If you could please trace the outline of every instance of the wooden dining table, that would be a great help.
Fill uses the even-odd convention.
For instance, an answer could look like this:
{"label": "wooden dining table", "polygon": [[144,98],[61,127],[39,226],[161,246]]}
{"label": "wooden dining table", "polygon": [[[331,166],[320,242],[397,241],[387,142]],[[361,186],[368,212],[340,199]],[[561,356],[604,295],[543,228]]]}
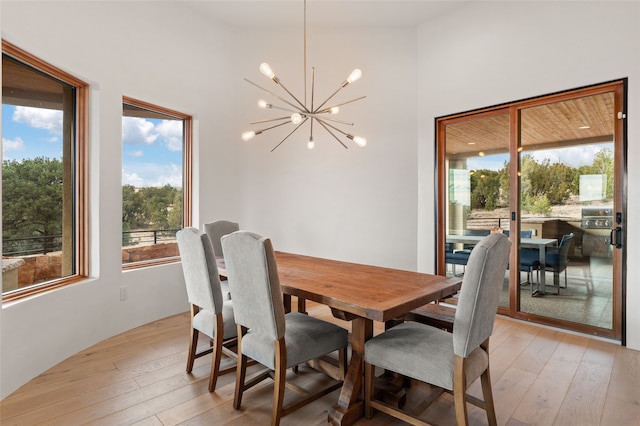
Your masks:
{"label": "wooden dining table", "polygon": [[[297,297],[299,310],[304,310],[304,301],[308,300],[328,306],[335,317],[352,322],[352,355],[338,401],[328,412],[328,423],[334,425],[351,425],[365,414],[361,392],[363,387],[364,369],[364,351],[366,341],[373,336],[373,321],[389,323],[400,319],[408,312],[423,305],[450,295],[458,291],[462,282],[462,277],[448,278],[444,276],[400,270],[281,252],[276,252],[277,266],[286,309],[291,310],[291,296]],[[219,262],[219,273],[225,275],[224,265]]]}

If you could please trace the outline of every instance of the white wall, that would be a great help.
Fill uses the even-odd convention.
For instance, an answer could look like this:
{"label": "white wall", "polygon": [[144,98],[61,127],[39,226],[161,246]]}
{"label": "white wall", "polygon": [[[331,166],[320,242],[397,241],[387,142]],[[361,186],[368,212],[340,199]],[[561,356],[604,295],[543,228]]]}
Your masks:
{"label": "white wall", "polygon": [[[122,273],[121,268],[121,119],[123,94],[193,115],[196,119],[196,135],[207,144],[206,179],[197,189],[204,191],[212,189],[205,183],[233,177],[233,170],[219,159],[232,151],[227,147],[229,130],[225,104],[218,100],[231,98],[231,90],[225,82],[231,79],[229,44],[229,32],[221,28],[213,28],[196,16],[188,16],[170,3],[114,2],[12,2],[2,1],[2,38],[67,71],[91,84],[90,149],[91,280],[1,307],[1,396],[4,397],[35,376],[80,350],[113,335],[159,318],[186,311],[188,307],[180,263]],[[232,186],[216,186],[216,196],[232,199],[236,189]],[[128,285],[129,297],[124,303],[119,301],[119,286]],[[221,216],[236,213],[226,205],[220,211]],[[217,215],[217,205],[212,205],[210,214]],[[195,223],[199,224],[199,210],[197,205]],[[196,156],[200,148],[196,142]]]}
{"label": "white wall", "polygon": [[[351,261],[416,270],[417,163],[415,141],[417,137],[415,79],[416,29],[325,29],[321,37],[310,27],[308,33],[308,68],[315,67],[315,106],[335,91],[355,67],[363,70],[363,78],[342,90],[333,100],[338,103],[365,95],[366,99],[341,107],[340,119],[353,122],[354,126],[339,126],[351,133],[367,137],[368,145],[362,149],[342,136],[349,149],[344,148],[316,123],[314,130],[315,148],[311,151],[305,146],[309,136],[308,125],[298,131],[271,154],[270,150],[293,128],[274,129],[259,135],[248,143],[237,142],[241,147],[239,168],[242,178],[241,225],[271,237],[277,249]],[[242,46],[242,55],[237,58],[240,75],[273,91],[278,91],[278,87],[257,71],[261,62],[268,62],[288,89],[298,97],[304,98],[302,33],[294,31],[247,31],[239,34],[238,44]],[[282,112],[265,112],[256,107],[257,100],[265,95],[258,89],[239,79],[235,116],[240,119],[237,135],[252,121],[268,117],[281,116]]]}
{"label": "white wall", "polygon": [[[628,153],[630,165],[640,156],[638,125],[634,120],[640,108],[640,25],[640,2],[509,2],[477,2],[456,11],[455,15],[443,16],[420,27],[418,32],[419,142],[419,205],[418,248],[419,270],[433,271],[434,248],[433,227],[434,220],[433,149],[435,117],[622,78],[629,77],[628,108]],[[627,346],[640,350],[640,312],[636,308],[640,303],[639,271],[631,266],[627,271]],[[640,181],[640,170],[636,167],[629,167],[628,213],[640,211],[640,187],[634,183]],[[640,254],[640,231],[630,219],[628,233],[628,260],[637,259]]]}

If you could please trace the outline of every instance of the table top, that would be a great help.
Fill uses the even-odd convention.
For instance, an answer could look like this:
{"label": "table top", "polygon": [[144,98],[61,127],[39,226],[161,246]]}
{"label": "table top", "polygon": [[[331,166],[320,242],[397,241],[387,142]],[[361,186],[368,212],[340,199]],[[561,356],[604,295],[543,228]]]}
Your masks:
{"label": "table top", "polygon": [[[520,245],[524,247],[531,247],[550,246],[557,245],[558,241],[554,238],[549,239],[547,238],[520,238]],[[457,243],[469,243],[473,244],[478,242],[484,238],[484,236],[476,236],[468,235],[470,236],[460,235],[446,235],[446,242]]]}
{"label": "table top", "polygon": [[400,316],[413,309],[456,292],[460,288],[462,281],[461,277],[449,278],[442,276],[339,261],[281,252],[276,252],[279,277],[283,293],[317,302],[345,312],[376,321],[386,321]]}

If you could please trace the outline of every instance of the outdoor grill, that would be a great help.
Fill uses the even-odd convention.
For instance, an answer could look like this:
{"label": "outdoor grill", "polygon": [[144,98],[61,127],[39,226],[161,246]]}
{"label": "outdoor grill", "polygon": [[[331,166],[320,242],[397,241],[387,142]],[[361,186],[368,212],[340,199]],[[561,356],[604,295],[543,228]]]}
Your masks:
{"label": "outdoor grill", "polygon": [[582,216],[581,225],[585,232],[582,238],[582,255],[596,257],[611,257],[610,234],[611,229],[615,226],[613,218],[613,208],[605,206],[587,206],[582,208]]}
{"label": "outdoor grill", "polygon": [[601,229],[606,228],[610,229],[614,226],[613,219],[613,207],[594,206],[582,207],[582,223],[581,225],[583,229]]}

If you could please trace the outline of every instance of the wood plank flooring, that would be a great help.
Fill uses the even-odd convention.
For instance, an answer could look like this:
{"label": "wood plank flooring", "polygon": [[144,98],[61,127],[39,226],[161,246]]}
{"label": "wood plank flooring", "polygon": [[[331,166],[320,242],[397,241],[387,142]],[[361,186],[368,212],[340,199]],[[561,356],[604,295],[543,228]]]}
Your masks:
{"label": "wood plank flooring", "polygon": [[[230,373],[219,378],[216,393],[207,392],[210,357],[197,359],[192,375],[185,373],[189,323],[188,314],[184,313],[148,324],[104,341],[73,356],[34,379],[2,401],[0,423],[4,425],[48,425],[264,425],[270,422],[273,383],[268,381],[245,393],[241,410],[235,411],[232,406],[235,375]],[[499,425],[638,425],[640,421],[640,353],[611,343],[548,329],[498,316],[491,341],[491,373]],[[282,419],[281,425],[327,425],[327,409],[338,399],[338,390]],[[452,397],[444,395],[421,415],[427,420],[440,425],[456,425]],[[430,392],[427,386],[416,384],[409,390],[407,407],[420,407],[420,400]],[[361,419],[357,425],[399,425],[403,423],[376,411],[371,420]],[[333,318],[326,307],[309,303],[310,314],[338,323],[349,329],[349,324]],[[486,425],[485,412],[469,405],[470,425]],[[312,383],[318,376],[302,367],[294,379],[305,385]],[[481,396],[479,383],[473,383],[471,393]]]}

